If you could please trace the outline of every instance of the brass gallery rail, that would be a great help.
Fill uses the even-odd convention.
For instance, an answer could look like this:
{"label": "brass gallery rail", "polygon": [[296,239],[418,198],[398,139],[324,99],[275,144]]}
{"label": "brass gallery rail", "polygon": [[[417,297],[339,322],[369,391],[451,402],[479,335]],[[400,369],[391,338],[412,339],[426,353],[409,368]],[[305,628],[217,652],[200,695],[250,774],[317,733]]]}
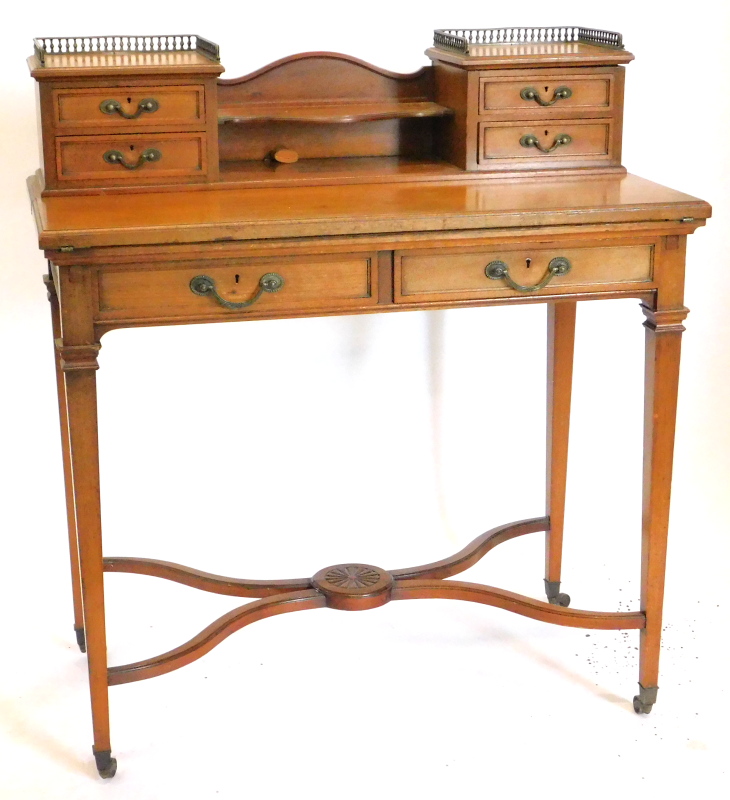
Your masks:
{"label": "brass gallery rail", "polygon": [[498,544],[529,533],[549,530],[550,518],[542,517],[503,525],[487,531],[451,557],[418,567],[387,571],[366,564],[343,564],[325,568],[311,578],[266,581],[228,578],[165,561],[139,558],[104,558],[104,571],[133,573],[159,577],[213,593],[243,597],[263,598],[236,608],[222,616],[186,643],[158,656],[130,664],[108,668],[108,684],[113,685],[146,679],[172,671],[200,658],[234,632],[256,621],[281,614],[316,608],[331,607],[346,610],[360,610],[377,607],[393,600],[438,598],[470,601],[501,608],[533,619],[571,627],[608,630],[645,628],[644,612],[602,612],[569,609],[495,587],[460,581],[443,580],[470,568]]}

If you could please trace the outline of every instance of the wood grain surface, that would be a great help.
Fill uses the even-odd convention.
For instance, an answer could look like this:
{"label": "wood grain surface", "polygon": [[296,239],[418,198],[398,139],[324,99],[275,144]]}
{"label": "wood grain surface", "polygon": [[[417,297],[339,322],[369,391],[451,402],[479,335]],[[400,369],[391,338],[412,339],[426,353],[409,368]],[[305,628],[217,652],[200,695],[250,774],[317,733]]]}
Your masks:
{"label": "wood grain surface", "polygon": [[40,185],[35,175],[29,180],[42,249],[117,245],[155,244],[280,237],[284,238],[420,231],[444,231],[579,224],[692,219],[703,220],[712,212],[706,202],[635,176],[629,175],[581,180],[566,177],[496,182],[488,179],[470,182],[293,187],[284,195],[276,189],[225,189],[218,186],[196,192],[163,192],[131,195],[40,197]]}

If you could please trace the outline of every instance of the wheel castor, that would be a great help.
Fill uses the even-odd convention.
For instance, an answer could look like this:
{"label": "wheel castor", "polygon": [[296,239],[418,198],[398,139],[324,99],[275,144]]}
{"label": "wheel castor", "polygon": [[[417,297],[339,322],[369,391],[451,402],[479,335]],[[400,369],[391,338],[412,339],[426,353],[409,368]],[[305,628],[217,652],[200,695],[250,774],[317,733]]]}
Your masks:
{"label": "wheel castor", "polygon": [[571,599],[568,594],[560,592],[560,581],[549,581],[545,578],[544,582],[547,599],[550,604],[566,607],[570,605]]}
{"label": "wheel castor", "polygon": [[86,652],[86,648],[85,631],[83,627],[81,628],[75,628],[76,641],[81,652],[84,653]]}
{"label": "wheel castor", "polygon": [[658,687],[643,687],[639,682],[640,691],[639,695],[634,696],[633,701],[633,705],[634,711],[638,714],[649,714],[657,698]]}
{"label": "wheel castor", "polygon": [[101,778],[106,779],[112,778],[116,774],[117,768],[117,760],[111,756],[111,751],[93,751],[97,769]]}
{"label": "wheel castor", "polygon": [[653,706],[653,703],[643,703],[639,695],[635,695],[633,699],[633,705],[634,711],[638,714],[649,714]]}
{"label": "wheel castor", "polygon": [[557,595],[551,598],[548,598],[550,604],[557,605],[563,607],[567,607],[570,605],[571,599],[569,595],[565,593],[558,593]]}

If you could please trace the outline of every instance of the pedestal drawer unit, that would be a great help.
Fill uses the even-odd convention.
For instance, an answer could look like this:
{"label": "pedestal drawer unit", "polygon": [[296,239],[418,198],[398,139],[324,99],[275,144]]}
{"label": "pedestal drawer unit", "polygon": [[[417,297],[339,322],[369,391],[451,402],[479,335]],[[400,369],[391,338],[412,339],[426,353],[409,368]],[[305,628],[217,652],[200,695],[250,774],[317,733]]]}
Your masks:
{"label": "pedestal drawer unit", "polygon": [[435,46],[426,51],[434,63],[435,101],[454,109],[454,115],[442,121],[439,145],[442,157],[466,170],[508,172],[572,169],[598,173],[626,171],[621,165],[621,143],[623,112],[624,67],[634,56],[624,49],[619,34],[604,42],[577,28],[570,29],[573,40],[560,40],[559,29],[529,29],[533,39],[501,41],[504,31],[487,30],[436,31]]}
{"label": "pedestal drawer unit", "polygon": [[218,178],[217,77],[223,70],[217,59],[217,47],[198,37],[88,37],[84,39],[36,39],[35,54],[28,61],[37,83],[42,124],[41,139],[46,192],[70,189],[74,191],[112,186],[207,182]]}

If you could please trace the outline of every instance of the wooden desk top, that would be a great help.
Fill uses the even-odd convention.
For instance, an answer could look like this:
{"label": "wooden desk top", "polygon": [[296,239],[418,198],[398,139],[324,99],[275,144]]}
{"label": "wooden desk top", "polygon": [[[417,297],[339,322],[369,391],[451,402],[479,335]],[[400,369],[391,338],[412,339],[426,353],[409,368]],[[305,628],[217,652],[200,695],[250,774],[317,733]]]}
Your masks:
{"label": "wooden desk top", "polygon": [[497,180],[325,186],[233,189],[213,186],[197,191],[172,191],[123,194],[40,197],[39,177],[33,175],[28,182],[41,245],[44,249],[207,242],[325,236],[451,231],[546,226],[675,221],[692,217],[687,233],[711,215],[711,207],[704,201],[632,175],[576,179],[567,177]]}

